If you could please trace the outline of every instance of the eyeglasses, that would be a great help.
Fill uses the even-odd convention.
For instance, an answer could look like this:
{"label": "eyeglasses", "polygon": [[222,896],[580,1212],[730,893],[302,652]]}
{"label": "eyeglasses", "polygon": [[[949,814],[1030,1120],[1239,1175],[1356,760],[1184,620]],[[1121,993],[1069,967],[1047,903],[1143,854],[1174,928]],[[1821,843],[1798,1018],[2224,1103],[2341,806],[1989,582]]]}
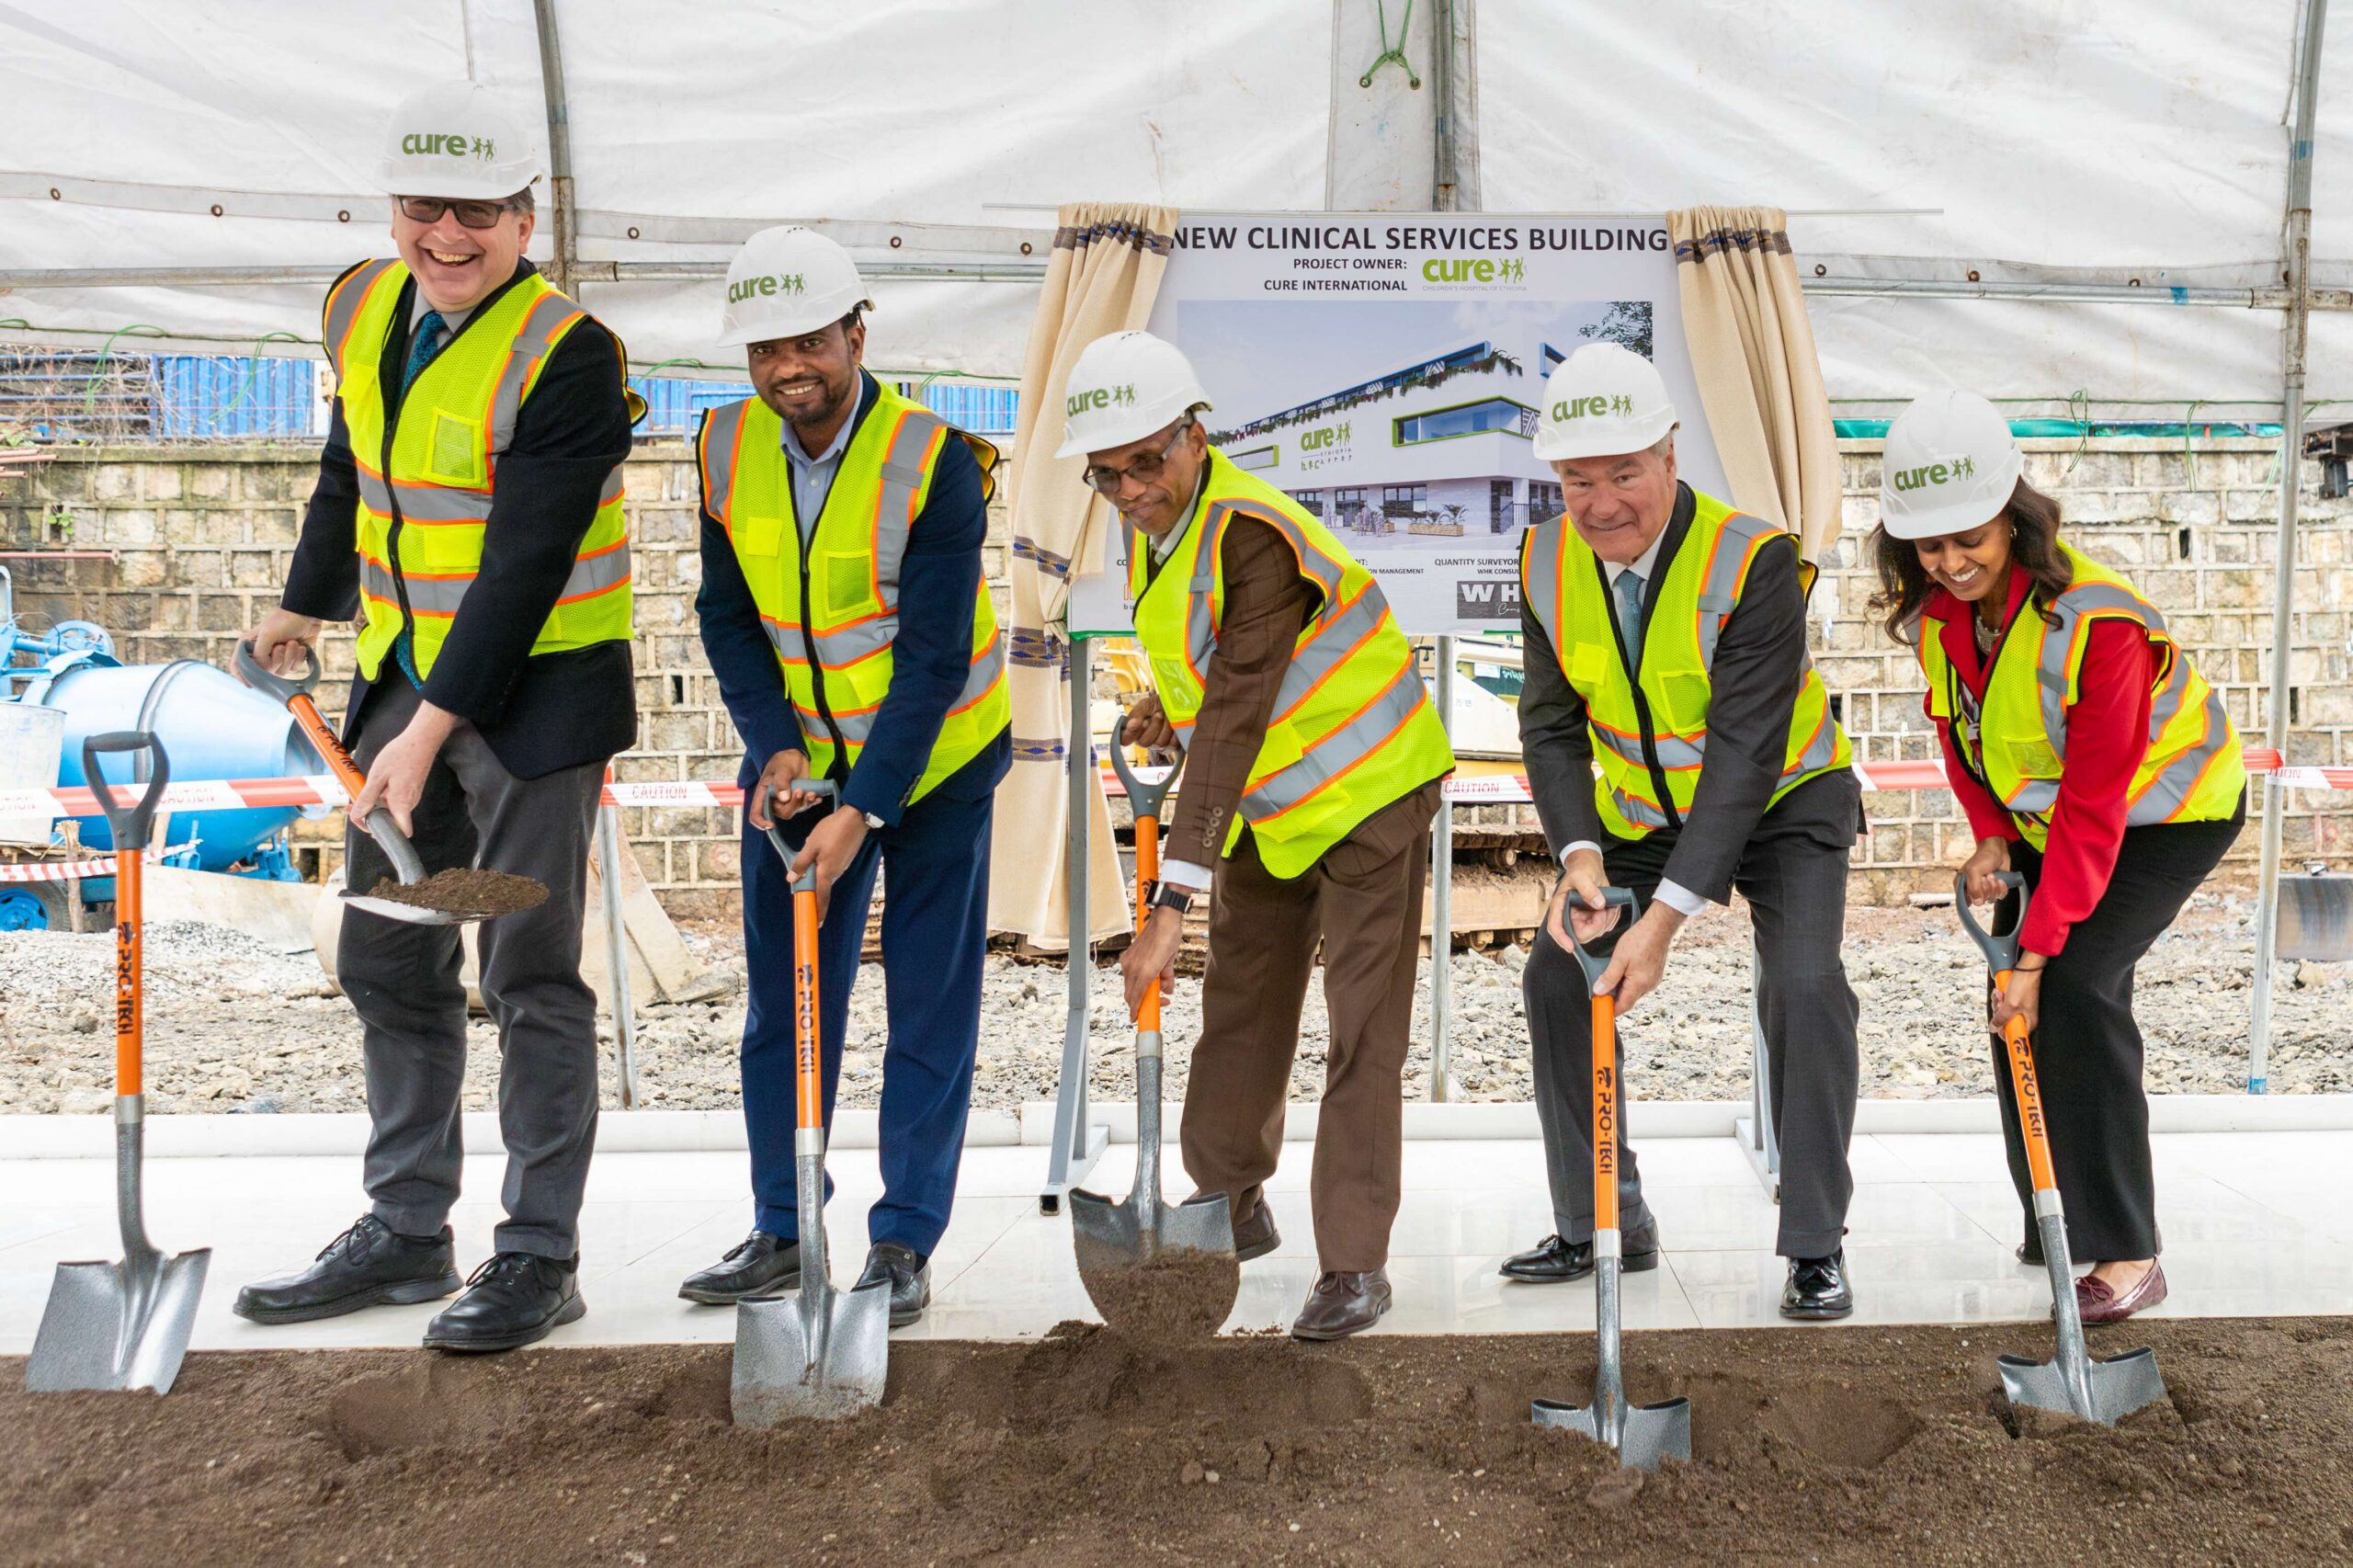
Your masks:
{"label": "eyeglasses", "polygon": [[422,224],[437,223],[445,211],[454,211],[460,225],[469,230],[487,230],[496,225],[503,214],[514,208],[513,200],[456,199],[403,196],[396,199],[399,210],[411,221]]}
{"label": "eyeglasses", "polygon": [[1189,415],[1178,421],[1169,438],[1156,453],[1147,452],[1135,457],[1125,468],[1092,464],[1085,470],[1086,482],[1094,489],[1108,497],[1117,494],[1127,479],[1132,478],[1140,484],[1150,485],[1161,477],[1168,455],[1195,422]]}

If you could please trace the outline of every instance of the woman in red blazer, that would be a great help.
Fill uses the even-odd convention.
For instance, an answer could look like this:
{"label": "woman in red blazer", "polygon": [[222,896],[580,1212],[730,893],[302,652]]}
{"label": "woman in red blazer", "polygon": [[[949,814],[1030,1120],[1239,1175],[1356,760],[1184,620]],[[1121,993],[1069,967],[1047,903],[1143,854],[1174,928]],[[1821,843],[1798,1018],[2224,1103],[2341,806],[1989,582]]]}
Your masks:
{"label": "woman in red blazer", "polygon": [[[2162,615],[2120,576],[2062,540],[2059,507],[2021,478],[2022,458],[2005,419],[1982,397],[1949,392],[1920,398],[1888,431],[1881,487],[1882,525],[1873,537],[1882,590],[1874,603],[1892,636],[1918,649],[1949,779],[1978,840],[1962,868],[1972,903],[2003,896],[1997,872],[2019,871],[2032,892],[2016,972],[1989,1007],[1996,1032],[2015,1015],[2029,1023],[2072,1255],[2096,1261],[2075,1288],[2086,1323],[2116,1322],[2165,1300],[2143,1071],[2143,1040],[2131,1006],[2135,966],[2235,840],[2245,817],[2245,780],[2238,739],[2216,695],[2167,631]],[[2011,1087],[1997,1039],[1995,1074],[2014,1180],[2027,1215],[2021,1261],[2042,1263]]]}

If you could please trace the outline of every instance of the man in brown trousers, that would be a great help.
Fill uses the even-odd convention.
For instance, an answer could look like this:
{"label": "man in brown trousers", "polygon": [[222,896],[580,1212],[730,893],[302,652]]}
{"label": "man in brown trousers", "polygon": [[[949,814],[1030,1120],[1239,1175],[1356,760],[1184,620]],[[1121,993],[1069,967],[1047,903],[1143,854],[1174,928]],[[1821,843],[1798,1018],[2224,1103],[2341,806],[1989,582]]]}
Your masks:
{"label": "man in brown trousers", "polygon": [[1403,1071],[1409,1041],[1430,824],[1454,760],[1407,643],[1372,578],[1314,517],[1213,449],[1195,416],[1209,402],[1184,355],[1147,333],[1121,333],[1089,345],[1068,378],[1069,434],[1059,456],[1086,454],[1088,483],[1119,508],[1130,534],[1129,597],[1156,687],[1129,715],[1126,742],[1186,749],[1186,772],[1151,917],[1121,962],[1131,1013],[1155,976],[1171,985],[1187,904],[1205,889],[1211,896],[1202,1035],[1193,1052],[1182,1121],[1183,1163],[1200,1191],[1228,1194],[1240,1258],[1263,1256],[1279,1239],[1262,1187],[1278,1165],[1301,1011],[1320,941],[1331,1038],[1311,1184],[1320,1274],[1291,1332],[1302,1339],[1339,1339],[1371,1326],[1391,1304],[1387,1246],[1400,1196]]}

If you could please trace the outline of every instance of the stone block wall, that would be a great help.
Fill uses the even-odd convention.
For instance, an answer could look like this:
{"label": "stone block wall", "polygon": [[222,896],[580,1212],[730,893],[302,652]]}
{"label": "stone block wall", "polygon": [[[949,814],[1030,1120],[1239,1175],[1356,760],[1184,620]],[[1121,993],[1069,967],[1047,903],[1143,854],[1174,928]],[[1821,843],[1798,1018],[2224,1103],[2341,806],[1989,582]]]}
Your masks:
{"label": "stone block wall", "polygon": [[[29,617],[90,619],[113,631],[125,662],[227,658],[233,636],[276,601],[315,471],[311,449],[265,445],[71,449],[0,483],[0,559],[16,574],[17,609]],[[2029,476],[2061,500],[2078,547],[2128,573],[2162,608],[2250,734],[2262,734],[2274,540],[2276,447],[2261,441],[2106,440],[2029,443]],[[692,455],[682,441],[652,441],[641,446],[626,472],[637,574],[640,746],[617,764],[620,778],[638,780],[732,779],[740,752],[697,638],[691,601],[699,581]],[[1875,581],[1861,548],[1876,516],[1877,442],[1845,443],[1847,528],[1814,599],[1816,658],[1866,758],[1927,757],[1933,748],[1913,655],[1888,644],[1867,613]],[[2290,760],[2353,766],[2353,502],[2319,500],[2317,465],[2308,465],[2293,665],[2297,710]],[[676,914],[724,915],[735,909],[736,839],[724,812],[643,809],[624,813],[644,869]],[[1966,851],[1967,830],[1944,790],[1882,793],[1869,798],[1875,831],[1856,859],[1859,896],[1894,897],[1942,881],[1942,868]],[[2353,846],[2353,796],[2297,795],[2286,824],[2290,856],[2344,857]],[[337,852],[334,823],[300,825],[298,842],[307,869],[332,868]],[[1007,552],[1001,490],[985,561],[1004,616]],[[339,632],[324,650],[331,677],[349,673],[350,637]]]}

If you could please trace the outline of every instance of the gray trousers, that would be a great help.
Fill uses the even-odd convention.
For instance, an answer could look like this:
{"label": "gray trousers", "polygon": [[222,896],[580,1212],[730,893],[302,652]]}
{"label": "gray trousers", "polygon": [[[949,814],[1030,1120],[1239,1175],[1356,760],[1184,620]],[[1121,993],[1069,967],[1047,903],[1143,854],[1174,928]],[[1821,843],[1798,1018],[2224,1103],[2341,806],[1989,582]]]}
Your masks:
{"label": "gray trousers", "polygon": [[[1751,904],[1760,958],[1756,983],[1775,1131],[1782,1156],[1778,1253],[1790,1257],[1821,1257],[1839,1250],[1852,1184],[1847,1157],[1859,1088],[1858,1008],[1841,958],[1849,854],[1803,808],[1836,802],[1799,797],[1825,784],[1853,789],[1841,774],[1809,781],[1769,814],[1743,854],[1733,884]],[[1522,983],[1532,1043],[1534,1085],[1558,1233],[1572,1243],[1590,1241],[1594,1228],[1590,998],[1577,960],[1540,929]],[[1638,841],[1604,843],[1604,862],[1611,883],[1633,889],[1648,908],[1674,840],[1663,831]],[[1620,1229],[1631,1238],[1651,1223],[1627,1130],[1639,1114],[1638,1082],[1620,1099]],[[1621,1076],[1631,1034],[1642,1028],[1641,1008],[1620,1024]],[[1670,956],[1664,987],[1675,983],[1675,961]]]}
{"label": "gray trousers", "polygon": [[[471,866],[533,878],[548,885],[550,897],[539,907],[479,925],[480,987],[499,1030],[502,1059],[498,1108],[507,1162],[502,1195],[506,1219],[495,1231],[495,1248],[567,1260],[578,1253],[576,1224],[597,1128],[598,1095],[595,997],[579,972],[585,874],[603,768],[591,763],[526,781],[511,776],[472,726],[460,722],[441,749],[414,814],[414,843],[427,872]],[[439,1231],[459,1196],[462,1161],[460,1111],[468,1043],[460,927],[414,926],[353,909],[346,912],[337,949],[338,978],[361,1019],[370,1131],[363,1174],[375,1217],[397,1233],[420,1236]],[[353,753],[364,769],[416,712],[419,694],[390,668],[370,699]],[[347,885],[364,892],[391,869],[375,840],[354,827],[347,833]]]}

